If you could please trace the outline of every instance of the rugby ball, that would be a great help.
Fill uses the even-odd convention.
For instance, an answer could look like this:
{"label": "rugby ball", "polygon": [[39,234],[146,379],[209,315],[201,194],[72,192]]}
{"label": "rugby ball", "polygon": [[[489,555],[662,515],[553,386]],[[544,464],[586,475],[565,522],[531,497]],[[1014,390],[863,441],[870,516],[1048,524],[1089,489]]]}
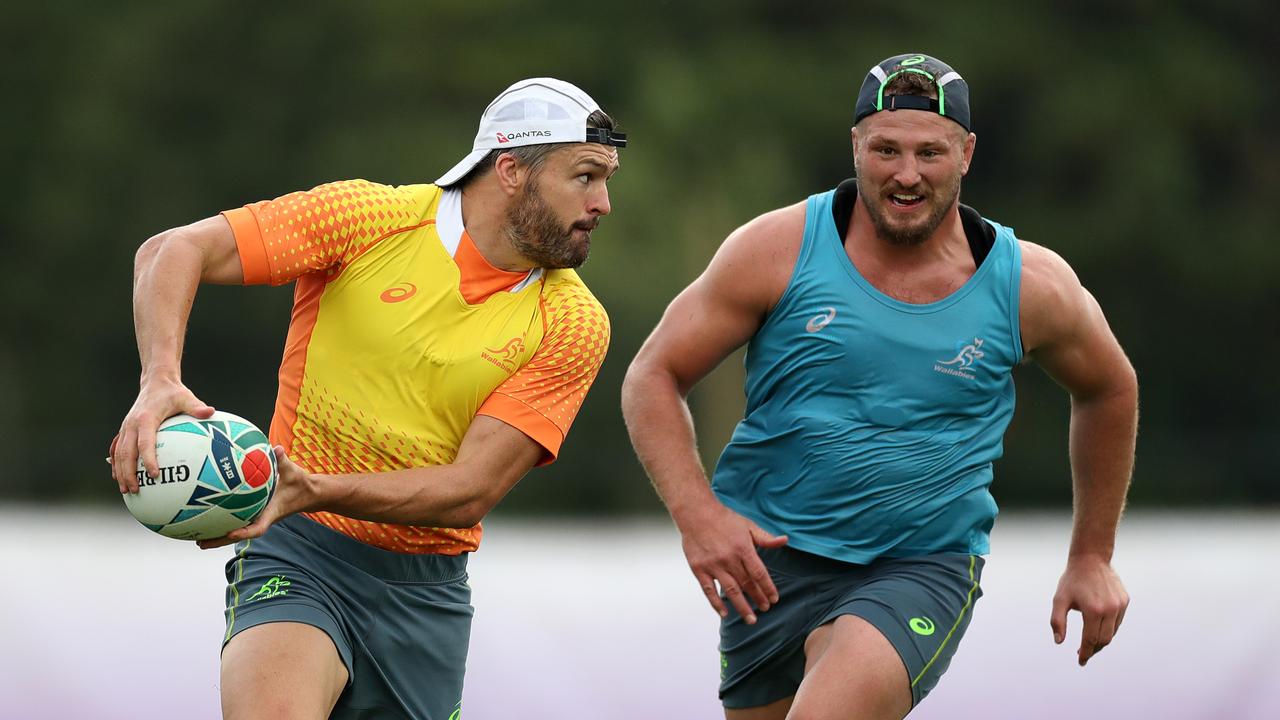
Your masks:
{"label": "rugby ball", "polygon": [[128,510],[144,526],[164,536],[184,540],[195,540],[216,538],[249,524],[268,502],[274,490],[278,474],[276,460],[267,436],[249,421],[230,413],[218,411],[206,420],[183,414],[166,419],[157,430],[156,447],[159,470],[157,477],[148,477],[140,457],[137,468],[139,493],[126,493],[123,497]]}

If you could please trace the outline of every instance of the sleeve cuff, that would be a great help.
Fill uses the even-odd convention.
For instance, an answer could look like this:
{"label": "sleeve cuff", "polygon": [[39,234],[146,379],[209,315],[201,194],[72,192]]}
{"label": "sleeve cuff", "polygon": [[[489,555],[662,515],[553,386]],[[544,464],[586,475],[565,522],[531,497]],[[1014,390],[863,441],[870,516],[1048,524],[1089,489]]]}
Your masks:
{"label": "sleeve cuff", "polygon": [[521,401],[495,391],[485,401],[477,412],[500,420],[520,430],[544,448],[546,453],[538,465],[545,465],[555,460],[565,435],[557,425],[535,410]]}
{"label": "sleeve cuff", "polygon": [[242,267],[244,285],[265,284],[270,282],[271,276],[266,254],[266,250],[256,217],[247,207],[243,207],[221,212],[230,225],[234,236]]}

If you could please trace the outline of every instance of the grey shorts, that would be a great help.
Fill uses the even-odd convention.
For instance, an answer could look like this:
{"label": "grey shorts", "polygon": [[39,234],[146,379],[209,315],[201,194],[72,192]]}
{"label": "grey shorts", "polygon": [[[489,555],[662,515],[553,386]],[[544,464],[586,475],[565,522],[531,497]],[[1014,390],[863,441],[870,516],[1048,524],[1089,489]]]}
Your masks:
{"label": "grey shorts", "polygon": [[420,720],[456,720],[459,714],[473,609],[466,571],[467,556],[399,554],[366,545],[300,516],[292,516],[272,526],[263,537],[237,544],[235,556],[226,565],[227,580],[224,646],[234,635],[250,627],[271,622],[299,622],[319,628],[331,638],[350,676],[330,718],[344,719],[393,717]]}
{"label": "grey shorts", "polygon": [[866,566],[847,563],[783,547],[759,552],[779,592],[779,603],[759,615],[757,625],[747,625],[733,609],[721,625],[721,701],[729,709],[760,706],[794,695],[803,679],[805,638],[815,629],[845,614],[865,619],[891,642],[905,665],[911,687],[913,707],[938,683],[968,626],[975,601],[982,595],[979,582],[984,559],[966,554],[941,554],[902,559],[880,559]]}

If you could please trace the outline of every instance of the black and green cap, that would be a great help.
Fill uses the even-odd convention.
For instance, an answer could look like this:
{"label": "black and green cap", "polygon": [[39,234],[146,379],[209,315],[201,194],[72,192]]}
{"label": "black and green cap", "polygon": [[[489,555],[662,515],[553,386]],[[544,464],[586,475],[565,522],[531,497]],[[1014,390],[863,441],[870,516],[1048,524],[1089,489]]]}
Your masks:
{"label": "black and green cap", "polygon": [[[891,57],[872,67],[861,86],[855,109],[855,124],[863,118],[876,112],[909,109],[935,112],[956,122],[967,130],[972,130],[970,119],[969,90],[965,80],[947,64],[930,56],[917,53],[909,53]],[[912,95],[885,96],[884,89],[893,78],[904,73],[914,73],[922,75],[936,86],[937,98]]]}

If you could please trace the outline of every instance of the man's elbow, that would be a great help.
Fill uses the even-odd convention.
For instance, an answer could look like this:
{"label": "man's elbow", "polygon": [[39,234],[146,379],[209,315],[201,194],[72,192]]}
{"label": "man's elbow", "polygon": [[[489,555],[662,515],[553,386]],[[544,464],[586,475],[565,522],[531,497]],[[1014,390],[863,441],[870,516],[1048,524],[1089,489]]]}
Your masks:
{"label": "man's elbow", "polygon": [[1131,404],[1137,409],[1139,389],[1136,370],[1127,360],[1117,369],[1113,383],[1113,395],[1124,398],[1126,402]]}
{"label": "man's elbow", "polygon": [[642,349],[632,361],[625,374],[621,388],[621,404],[624,418],[637,410],[639,405],[652,397],[661,387],[661,380],[664,375],[670,376],[653,356]]}
{"label": "man's elbow", "polygon": [[167,230],[149,238],[141,244],[135,254],[135,271],[139,272],[150,266],[155,260],[164,244],[172,237],[174,230]]}
{"label": "man's elbow", "polygon": [[641,360],[638,356],[629,364],[621,385],[621,407],[624,415],[627,413],[637,395],[637,387],[643,383],[642,377],[644,372],[642,368]]}
{"label": "man's elbow", "polygon": [[489,493],[461,499],[433,520],[431,524],[437,527],[461,529],[471,528],[480,523],[498,503],[501,497],[494,497]]}

